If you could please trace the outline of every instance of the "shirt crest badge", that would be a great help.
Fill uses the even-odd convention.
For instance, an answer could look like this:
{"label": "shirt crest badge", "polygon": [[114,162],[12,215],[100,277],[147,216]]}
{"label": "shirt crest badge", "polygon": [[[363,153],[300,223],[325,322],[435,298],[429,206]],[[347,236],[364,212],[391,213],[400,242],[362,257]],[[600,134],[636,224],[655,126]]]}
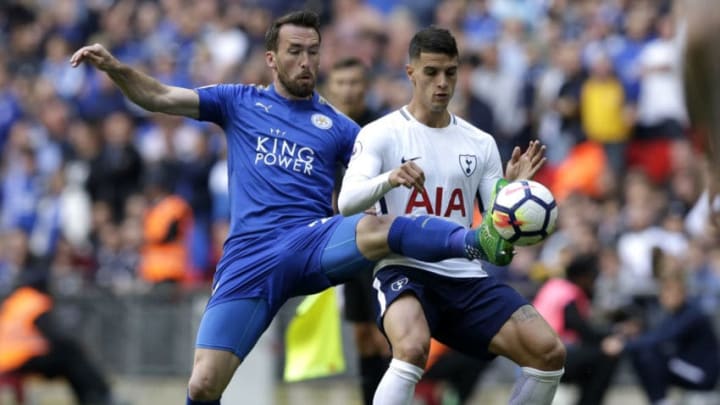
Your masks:
{"label": "shirt crest badge", "polygon": [[460,154],[459,157],[459,163],[462,170],[466,177],[470,177],[475,171],[477,167],[477,155],[470,155]]}
{"label": "shirt crest badge", "polygon": [[331,128],[333,124],[333,121],[327,116],[323,114],[317,113],[316,113],[311,116],[311,120],[312,124],[318,128],[327,130]]}

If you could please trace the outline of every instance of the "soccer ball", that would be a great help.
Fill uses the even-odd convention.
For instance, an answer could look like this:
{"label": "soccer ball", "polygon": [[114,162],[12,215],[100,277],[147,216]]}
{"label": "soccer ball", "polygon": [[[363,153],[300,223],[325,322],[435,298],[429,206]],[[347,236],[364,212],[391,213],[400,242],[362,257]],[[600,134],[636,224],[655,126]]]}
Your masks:
{"label": "soccer ball", "polygon": [[558,212],[557,204],[550,190],[540,183],[530,180],[517,180],[508,184],[497,193],[495,201],[491,211],[493,225],[502,238],[515,245],[524,246],[532,245],[540,242],[546,238],[554,231]]}

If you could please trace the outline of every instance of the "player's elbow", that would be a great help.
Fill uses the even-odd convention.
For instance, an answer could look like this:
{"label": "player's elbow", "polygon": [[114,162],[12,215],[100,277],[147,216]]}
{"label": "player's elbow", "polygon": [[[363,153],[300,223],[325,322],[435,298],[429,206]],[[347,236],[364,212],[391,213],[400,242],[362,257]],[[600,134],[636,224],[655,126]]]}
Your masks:
{"label": "player's elbow", "polygon": [[361,209],[356,209],[358,208],[353,206],[350,202],[350,200],[345,193],[340,193],[338,196],[338,209],[341,215],[346,216],[350,216],[355,214],[361,211]]}
{"label": "player's elbow", "polygon": [[158,113],[171,113],[175,108],[175,102],[174,104],[165,91],[164,93],[151,94],[147,99],[145,107],[148,111]]}
{"label": "player's elbow", "polygon": [[196,118],[199,116],[199,97],[196,92],[190,89],[161,85],[161,87],[146,97],[145,105],[141,106],[150,111],[174,115],[178,115]]}

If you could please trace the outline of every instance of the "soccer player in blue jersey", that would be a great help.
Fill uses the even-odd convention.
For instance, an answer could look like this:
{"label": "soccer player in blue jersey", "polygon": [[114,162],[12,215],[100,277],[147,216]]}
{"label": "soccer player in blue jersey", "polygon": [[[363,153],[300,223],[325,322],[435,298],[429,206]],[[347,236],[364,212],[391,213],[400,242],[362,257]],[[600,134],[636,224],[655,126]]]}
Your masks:
{"label": "soccer player in blue jersey", "polygon": [[[188,404],[219,404],[221,395],[236,369],[249,352],[283,303],[291,296],[315,293],[342,282],[391,252],[427,261],[437,261],[452,257],[485,258],[501,264],[509,263],[513,248],[488,229],[469,230],[453,222],[428,216],[404,217],[380,217],[360,214],[348,217],[332,216],[331,198],[336,167],[349,161],[359,126],[332,107],[314,91],[319,65],[320,34],[318,16],[311,12],[297,11],[276,19],[266,33],[266,64],[273,72],[273,83],[267,87],[238,84],[225,84],[189,89],[166,85],[120,62],[99,44],[82,47],[69,60],[74,67],[85,61],[105,72],[130,100],[147,110],[214,122],[223,128],[227,136],[231,210],[230,230],[214,279],[211,296],[199,327],[193,367],[188,389]],[[409,165],[394,180],[408,187],[423,189]]]}

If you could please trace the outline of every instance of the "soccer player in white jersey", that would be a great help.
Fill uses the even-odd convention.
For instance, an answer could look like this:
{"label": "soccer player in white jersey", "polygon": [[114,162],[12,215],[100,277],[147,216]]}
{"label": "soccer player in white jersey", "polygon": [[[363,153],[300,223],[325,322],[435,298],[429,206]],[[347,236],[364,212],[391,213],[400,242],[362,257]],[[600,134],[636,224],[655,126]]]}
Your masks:
{"label": "soccer player in white jersey", "polygon": [[83,47],[73,54],[70,63],[75,67],[86,61],[106,73],[128,98],[147,110],[214,122],[224,129],[227,141],[231,210],[230,230],[214,276],[211,296],[199,326],[192,372],[188,386],[187,405],[217,405],[234,372],[248,354],[279,309],[289,297],[315,293],[346,281],[391,252],[429,261],[437,261],[452,257],[468,259],[482,257],[506,264],[512,257],[512,249],[485,228],[470,231],[453,222],[429,216],[383,218],[360,214],[349,217],[333,216],[332,194],[336,169],[349,161],[359,126],[329,105],[314,89],[319,67],[320,35],[319,16],[309,11],[296,11],[276,19],[266,33],[266,63],[273,73],[273,83],[268,87],[245,84],[222,84],[190,89],[166,85],[120,62],[99,44]]}
{"label": "soccer player in white jersey", "polygon": [[[447,218],[466,227],[470,227],[474,198],[479,194],[483,207],[489,208],[494,190],[502,185],[504,172],[494,138],[446,110],[457,81],[458,55],[455,39],[447,30],[431,27],[420,31],[411,40],[406,71],[413,86],[413,95],[409,104],[365,126],[359,133],[339,197],[340,212],[347,216],[362,211],[377,203],[380,212],[392,215],[433,215]],[[375,405],[409,404],[426,363],[431,337],[459,351],[483,360],[503,355],[523,368],[510,398],[510,404],[550,404],[563,371],[565,349],[555,332],[528,302],[510,287],[497,281],[483,270],[480,262],[451,259],[432,263],[392,254],[377,264],[374,282],[380,309],[378,322],[391,344],[393,359],[374,396]],[[517,146],[506,169],[506,180],[532,177],[544,162],[544,147],[533,141],[524,155]]]}

